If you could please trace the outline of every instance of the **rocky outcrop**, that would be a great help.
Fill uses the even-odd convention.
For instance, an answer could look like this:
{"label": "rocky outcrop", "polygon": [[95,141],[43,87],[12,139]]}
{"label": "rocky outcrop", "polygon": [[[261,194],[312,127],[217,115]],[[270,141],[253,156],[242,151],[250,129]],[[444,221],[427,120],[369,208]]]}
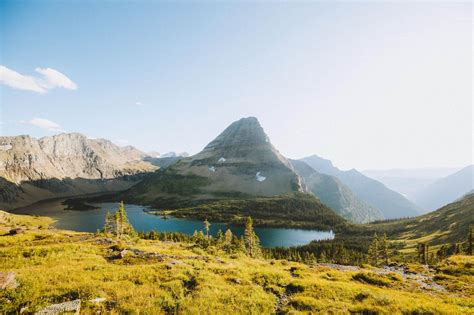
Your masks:
{"label": "rocky outcrop", "polygon": [[90,139],[83,135],[76,133],[62,134],[38,139],[28,136],[0,137],[0,207],[7,209],[25,205],[44,199],[50,198],[108,191],[114,191],[127,189],[137,181],[136,175],[155,170],[157,167],[142,159],[147,155],[132,147],[120,147],[107,140],[101,139]]}
{"label": "rocky outcrop", "polygon": [[151,164],[141,161],[146,155],[133,147],[120,147],[115,145],[110,141],[102,139],[90,139],[83,135],[76,133],[63,134],[37,139],[28,136],[0,137],[0,146],[5,149],[0,150],[0,176],[14,183],[55,178],[60,179],[68,178],[105,179],[134,174],[146,170],[152,169]]}

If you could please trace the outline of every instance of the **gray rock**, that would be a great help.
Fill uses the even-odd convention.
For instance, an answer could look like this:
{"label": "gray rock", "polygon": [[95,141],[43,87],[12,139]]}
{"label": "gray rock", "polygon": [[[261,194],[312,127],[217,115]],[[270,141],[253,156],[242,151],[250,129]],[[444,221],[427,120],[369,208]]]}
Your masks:
{"label": "gray rock", "polygon": [[2,290],[9,289],[13,289],[17,287],[18,287],[18,282],[17,282],[15,273],[11,272],[0,272],[0,289]]}
{"label": "gray rock", "polygon": [[62,303],[50,305],[43,309],[35,313],[35,314],[40,315],[52,315],[61,314],[67,312],[73,312],[76,314],[80,314],[81,300],[79,299],[76,300],[70,301]]}

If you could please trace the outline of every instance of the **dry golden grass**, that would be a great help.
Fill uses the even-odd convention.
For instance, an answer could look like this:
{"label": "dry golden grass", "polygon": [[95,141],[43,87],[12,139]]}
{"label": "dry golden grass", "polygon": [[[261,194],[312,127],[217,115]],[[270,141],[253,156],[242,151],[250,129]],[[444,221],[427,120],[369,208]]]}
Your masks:
{"label": "dry golden grass", "polygon": [[[438,281],[445,289],[441,291],[423,288],[413,279],[388,274],[380,275],[368,267],[357,271],[344,271],[319,265],[312,266],[280,260],[270,261],[250,258],[240,254],[228,255],[214,248],[203,250],[191,244],[141,240],[114,246],[104,243],[103,237],[90,234],[46,229],[39,229],[38,225],[47,226],[51,223],[50,219],[8,215],[11,219],[1,221],[4,231],[13,226],[22,225],[28,229],[24,234],[0,236],[0,271],[14,271],[20,284],[18,288],[0,292],[0,313],[17,312],[23,307],[28,307],[28,311],[33,312],[47,305],[80,298],[84,314],[96,312],[158,314],[173,313],[190,314],[271,314],[277,311],[291,314],[369,312],[385,314],[474,314],[474,303],[472,298],[473,268],[474,258],[466,256],[452,257],[439,266]],[[144,258],[131,255],[124,258],[114,259],[121,248],[131,248],[161,254],[161,258]],[[106,297],[106,302],[95,304],[88,301],[98,297]]]}

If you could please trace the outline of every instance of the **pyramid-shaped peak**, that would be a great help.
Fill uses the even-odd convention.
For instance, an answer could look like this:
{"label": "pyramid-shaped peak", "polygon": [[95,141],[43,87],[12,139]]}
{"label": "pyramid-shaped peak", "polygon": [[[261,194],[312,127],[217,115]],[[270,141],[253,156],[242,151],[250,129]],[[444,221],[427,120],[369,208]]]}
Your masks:
{"label": "pyramid-shaped peak", "polygon": [[269,139],[264,130],[260,124],[257,118],[253,117],[248,117],[246,118],[242,118],[234,122],[230,125],[216,138],[210,143],[205,147],[208,149],[218,147],[227,147],[238,146],[247,145],[245,146],[253,145],[257,145],[269,143]]}

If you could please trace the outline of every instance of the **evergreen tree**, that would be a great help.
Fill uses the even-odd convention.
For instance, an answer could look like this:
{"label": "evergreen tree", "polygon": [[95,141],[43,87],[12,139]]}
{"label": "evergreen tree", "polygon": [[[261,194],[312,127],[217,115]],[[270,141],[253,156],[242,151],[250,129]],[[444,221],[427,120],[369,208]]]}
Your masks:
{"label": "evergreen tree", "polygon": [[106,234],[110,233],[116,235],[116,237],[121,238],[125,236],[136,236],[136,232],[134,230],[132,226],[129,222],[127,216],[123,202],[120,202],[117,210],[114,215],[109,212],[108,211],[105,218],[104,231]]}
{"label": "evergreen tree", "polygon": [[379,244],[379,239],[376,233],[375,233],[371,244],[369,246],[368,250],[369,260],[373,265],[378,266],[379,262],[379,255],[380,251]]}
{"label": "evergreen tree", "polygon": [[428,262],[428,245],[425,243],[419,243],[418,246],[418,254],[419,260],[421,264],[427,264]]}
{"label": "evergreen tree", "polygon": [[227,229],[225,233],[224,240],[224,241],[226,245],[230,245],[232,242],[233,235],[231,230],[229,229]]}
{"label": "evergreen tree", "polygon": [[219,229],[216,236],[216,242],[218,245],[222,244],[224,240],[224,236],[222,231],[223,230]]}
{"label": "evergreen tree", "polygon": [[104,233],[108,234],[112,234],[116,232],[115,229],[115,219],[113,215],[108,211],[107,212],[105,217],[104,232]]}
{"label": "evergreen tree", "polygon": [[470,226],[469,229],[467,244],[467,248],[466,253],[468,255],[473,255],[474,250],[473,245],[474,247],[473,241],[474,243],[474,227]]}
{"label": "evergreen tree", "polygon": [[254,231],[253,226],[253,222],[251,217],[248,217],[247,220],[245,229],[244,234],[244,240],[245,250],[247,254],[251,257],[256,257],[260,255],[260,250],[259,239],[258,237]]}
{"label": "evergreen tree", "polygon": [[209,238],[210,224],[208,220],[207,221],[207,217],[204,222],[204,228],[206,232],[206,237]]}
{"label": "evergreen tree", "polygon": [[379,245],[381,253],[381,257],[385,265],[388,265],[389,263],[389,247],[387,237],[388,236],[384,233],[383,237],[378,241],[380,241],[380,245]]}

